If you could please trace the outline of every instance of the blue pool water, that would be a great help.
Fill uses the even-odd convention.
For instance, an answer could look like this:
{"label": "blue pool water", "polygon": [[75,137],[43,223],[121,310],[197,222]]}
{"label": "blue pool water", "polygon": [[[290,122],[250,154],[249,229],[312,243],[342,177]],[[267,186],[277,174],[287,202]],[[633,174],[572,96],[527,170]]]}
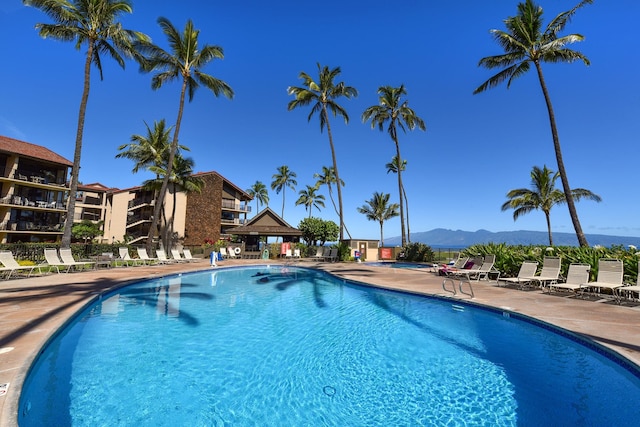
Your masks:
{"label": "blue pool water", "polygon": [[155,279],[130,286],[106,296],[80,314],[50,342],[32,368],[23,387],[19,407],[20,426],[276,426],[553,425],[636,425],[640,398],[640,375],[623,361],[553,331],[499,311],[350,284],[313,269],[266,267],[234,268]]}

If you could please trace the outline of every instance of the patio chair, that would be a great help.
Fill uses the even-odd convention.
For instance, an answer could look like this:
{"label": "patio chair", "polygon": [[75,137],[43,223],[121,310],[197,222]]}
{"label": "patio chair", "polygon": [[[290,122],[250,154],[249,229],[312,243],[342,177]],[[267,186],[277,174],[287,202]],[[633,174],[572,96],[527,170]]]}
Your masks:
{"label": "patio chair", "polygon": [[572,263],[569,267],[566,280],[562,282],[557,281],[549,284],[548,289],[548,293],[550,293],[554,290],[561,291],[568,291],[572,292],[577,296],[582,295],[583,288],[583,284],[589,281],[589,274],[591,267],[589,264],[581,263]]}
{"label": "patio chair", "polygon": [[227,256],[229,259],[233,259],[237,258],[237,255],[239,255],[240,251],[236,251],[236,248],[228,247],[227,248]]}
{"label": "patio chair", "polygon": [[321,246],[316,249],[316,254],[310,258],[313,260],[320,261],[322,261],[324,258],[324,248],[325,247]]}
{"label": "patio chair", "polygon": [[0,269],[0,273],[7,273],[5,279],[9,279],[14,272],[23,272],[27,273],[27,277],[30,277],[34,269],[38,268],[41,274],[40,266],[24,266],[19,264],[15,259],[11,251],[0,251],[0,262],[4,267]]}
{"label": "patio chair", "polygon": [[488,279],[490,273],[497,273],[499,279],[499,270],[494,269],[495,255],[491,254],[487,254],[484,258],[478,257],[473,259],[474,264],[468,269],[463,269],[452,272],[452,276],[456,277],[462,280],[466,279],[468,281],[472,279],[478,281],[482,279]]}
{"label": "patio chair", "polygon": [[58,273],[60,273],[60,267],[66,268],[64,272],[68,272],[70,270],[70,266],[65,264],[61,261],[59,257],[58,252],[55,248],[45,248],[44,251],[45,262],[37,266],[42,267],[47,266],[51,268],[55,268]]}
{"label": "patio chair", "polygon": [[295,248],[297,249],[294,249],[293,254],[293,258],[295,258],[300,259],[301,257],[300,249],[299,248]]}
{"label": "patio chair", "polygon": [[71,249],[67,248],[60,248],[58,252],[59,252],[59,257],[64,264],[64,265],[68,265],[70,269],[76,269],[81,266],[84,267],[95,266],[95,262],[89,261],[76,261],[72,254]]}
{"label": "patio chair", "polygon": [[[617,296],[617,301],[620,302],[622,298],[629,299],[640,299],[640,260],[638,263],[638,272],[636,281],[636,285],[625,286],[617,288],[616,292]],[[639,294],[637,298],[635,298],[635,294]]]}
{"label": "patio chair", "polygon": [[190,249],[183,249],[183,255],[184,259],[188,262],[197,262],[201,261],[201,259],[193,257],[191,252]]}
{"label": "patio chair", "polygon": [[[470,261],[469,257],[461,256],[459,255],[455,262],[451,265],[446,264],[438,267],[434,270],[439,276],[443,276],[448,275],[448,273],[454,272],[458,270],[464,269],[465,265]],[[482,262],[477,263],[478,267],[480,267]],[[473,265],[477,265],[474,262]]]}
{"label": "patio chair", "polygon": [[120,262],[122,266],[132,266],[141,265],[144,263],[140,260],[134,259],[130,256],[128,247],[119,247],[119,258],[117,258],[115,262],[116,266],[118,266],[118,262]]}
{"label": "patio chair", "polygon": [[601,296],[602,289],[607,289],[611,291],[613,297],[617,300],[616,289],[622,287],[623,285],[624,266],[622,261],[617,259],[600,259],[598,263],[598,272],[596,281],[581,284],[584,288],[592,290],[594,294]]}
{"label": "patio chair", "polygon": [[538,262],[536,261],[524,261],[521,265],[517,277],[502,277],[498,278],[497,283],[499,287],[502,283],[505,285],[514,284],[521,288],[521,289],[533,280],[537,270]]}
{"label": "patio chair", "polygon": [[532,277],[530,284],[534,283],[539,285],[543,289],[553,283],[557,282],[560,275],[561,267],[561,257],[551,256],[545,256],[543,260],[543,265],[540,274]]}
{"label": "patio chair", "polygon": [[182,257],[179,250],[177,249],[171,249],[171,254],[173,259],[177,262],[181,263],[188,262],[186,259]]}
{"label": "patio chair", "polygon": [[324,258],[325,261],[332,262],[336,262],[338,259],[338,249],[336,248],[330,248],[329,251],[328,255]]}
{"label": "patio chair", "polygon": [[142,248],[138,247],[137,249],[138,257],[144,264],[148,265],[152,265],[153,263],[157,263],[158,259],[158,258],[149,257],[146,248]]}
{"label": "patio chair", "polygon": [[223,260],[228,257],[226,248],[224,247],[220,247],[219,250],[220,256]]}
{"label": "patio chair", "polygon": [[284,257],[287,259],[291,259],[293,255],[291,249],[286,249],[285,252]]}
{"label": "patio chair", "polygon": [[158,263],[164,264],[168,264],[175,263],[176,261],[168,258],[164,249],[157,249],[156,251],[156,255],[158,259]]}

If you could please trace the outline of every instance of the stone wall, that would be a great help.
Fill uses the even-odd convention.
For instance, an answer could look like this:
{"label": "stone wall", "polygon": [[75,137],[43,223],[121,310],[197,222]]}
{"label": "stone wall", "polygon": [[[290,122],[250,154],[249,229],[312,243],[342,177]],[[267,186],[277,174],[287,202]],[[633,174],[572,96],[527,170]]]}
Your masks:
{"label": "stone wall", "polygon": [[205,183],[201,193],[189,193],[187,199],[187,203],[185,223],[185,235],[184,246],[198,246],[203,244],[208,239],[216,242],[220,237],[221,221],[223,180],[217,173],[201,174],[200,177]]}

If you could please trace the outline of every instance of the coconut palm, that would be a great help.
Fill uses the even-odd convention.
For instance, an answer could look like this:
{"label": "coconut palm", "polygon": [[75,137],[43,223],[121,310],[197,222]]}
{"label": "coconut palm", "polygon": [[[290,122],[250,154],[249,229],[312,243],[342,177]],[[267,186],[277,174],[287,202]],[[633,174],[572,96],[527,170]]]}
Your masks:
{"label": "coconut palm", "polygon": [[[346,85],[342,82],[337,83],[333,82],[342,71],[339,67],[330,70],[327,66],[322,67],[318,62],[317,66],[319,74],[318,82],[314,81],[307,73],[301,72],[298,77],[303,80],[303,87],[290,86],[287,90],[289,95],[294,95],[295,99],[288,103],[288,110],[290,111],[300,106],[313,105],[308,118],[309,122],[316,112],[319,116],[321,133],[326,125],[330,146],[334,173],[336,182],[342,182],[339,176],[335,149],[329,119],[329,111],[335,116],[341,116],[347,124],[349,120],[346,110],[337,103],[336,99],[343,97],[349,99],[357,96],[358,92],[355,88]],[[343,241],[344,216],[341,185],[337,185],[340,229],[339,238]]]}
{"label": "coconut palm", "polygon": [[297,184],[296,178],[297,174],[289,169],[288,166],[284,165],[277,168],[277,173],[272,176],[273,180],[271,184],[271,189],[276,191],[276,194],[279,194],[282,190],[283,198],[282,211],[281,215],[284,219],[285,197],[285,191],[287,187],[295,191],[295,187]]}
{"label": "coconut palm", "polygon": [[562,37],[558,36],[579,8],[591,3],[593,0],[584,0],[572,9],[559,14],[541,31],[543,27],[543,9],[530,0],[518,4],[518,15],[505,19],[506,31],[494,29],[490,31],[498,43],[505,50],[504,54],[481,58],[479,65],[490,69],[503,68],[476,89],[474,95],[507,81],[507,88],[517,78],[529,71],[532,63],[536,70],[547,108],[558,169],[565,194],[570,215],[580,246],[589,246],[581,227],[569,183],[563,159],[554,112],[549,93],[542,71],[542,62],[554,63],[580,61],[589,66],[589,61],[582,53],[567,48],[568,44],[581,41],[585,38],[579,34],[570,34]]}
{"label": "coconut palm", "polygon": [[309,218],[311,218],[312,208],[315,207],[320,211],[320,207],[325,208],[324,199],[325,201],[325,196],[317,193],[318,189],[318,186],[313,186],[307,185],[305,190],[300,190],[299,193],[300,197],[295,204],[298,205],[305,205],[305,209],[309,209]]}
{"label": "coconut palm", "polygon": [[73,163],[70,180],[70,196],[67,203],[67,211],[61,244],[61,247],[66,248],[70,245],[78,184],[86,110],[90,91],[91,69],[92,62],[96,67],[102,81],[103,77],[101,54],[106,53],[124,69],[125,59],[138,56],[133,43],[137,41],[149,41],[148,36],[136,31],[124,29],[118,20],[122,14],[132,13],[132,6],[128,0],[23,0],[23,4],[40,9],[55,22],[50,24],[39,23],[35,26],[42,38],[52,38],[63,41],[74,41],[77,49],[86,44],[86,55],[84,63],[84,80],[78,116]]}
{"label": "coconut palm", "polygon": [[[406,170],[407,160],[403,160],[401,167],[398,167],[398,160],[397,156],[393,156],[392,161],[386,164],[387,173],[398,173],[399,168],[402,172]],[[406,210],[405,215],[406,215],[407,235],[407,242],[410,243],[411,241],[410,227],[409,214],[409,209],[408,200],[404,184],[402,184],[402,192],[405,206]]]}
{"label": "coconut palm", "polygon": [[[551,208],[555,205],[565,203],[567,200],[565,193],[555,187],[555,182],[559,176],[558,172],[554,172],[545,166],[541,169],[534,165],[531,174],[531,189],[524,188],[514,189],[507,193],[508,200],[501,207],[502,211],[513,209],[513,219],[516,220],[521,216],[538,209],[544,212],[548,231],[549,245],[553,246],[550,217]],[[600,203],[601,197],[586,189],[579,188],[570,190],[574,200],[578,201],[583,198],[595,201]]]}
{"label": "coconut palm", "polygon": [[[205,182],[199,177],[193,175],[194,160],[190,157],[184,158],[178,151],[173,160],[173,167],[169,168],[167,164],[160,164],[149,167],[149,170],[156,174],[156,179],[148,180],[143,183],[143,187],[148,190],[158,192],[161,187],[168,170],[172,170],[169,180],[172,190],[173,199],[172,212],[169,221],[164,214],[165,222],[163,241],[164,247],[169,248],[173,246],[171,238],[174,234],[174,223],[177,201],[177,192],[181,191],[185,193],[201,192]],[[168,149],[164,158],[168,161]],[[164,205],[161,210],[164,212]]]}
{"label": "coconut palm", "polygon": [[[388,124],[387,130],[396,147],[396,155],[398,164],[402,164],[402,160],[397,131],[399,127],[405,133],[407,128],[410,130],[417,128],[424,131],[426,130],[426,126],[423,120],[416,115],[415,111],[408,106],[408,101],[401,98],[407,93],[403,84],[399,87],[383,86],[378,88],[379,100],[379,105],[375,105],[368,108],[363,112],[362,117],[363,123],[371,119],[371,128],[378,127],[381,132],[384,128],[385,124]],[[403,196],[402,170],[400,167],[397,171],[401,228],[401,240],[403,248],[407,242],[405,228],[404,201]]]}
{"label": "coconut palm", "polygon": [[[327,186],[330,199],[337,215],[339,216],[339,211],[334,200],[332,190],[332,185],[337,183],[334,171],[332,167],[322,166],[322,173],[314,173],[314,178],[318,179],[316,180],[316,186],[325,185]],[[343,224],[346,233],[351,239],[351,236],[346,225],[347,224]],[[341,186],[345,185],[343,180],[340,180]]]}
{"label": "coconut palm", "polygon": [[388,193],[384,193],[375,192],[370,200],[366,201],[366,204],[361,207],[357,208],[358,212],[365,215],[368,220],[374,221],[378,221],[380,225],[380,245],[384,245],[383,230],[383,225],[385,221],[400,215],[398,211],[400,205],[396,203],[389,204],[390,194]]}
{"label": "coconut palm", "polygon": [[257,181],[246,191],[250,196],[256,200],[256,216],[258,212],[260,205],[267,205],[268,207],[269,197],[267,187],[261,181]]}
{"label": "coconut palm", "polygon": [[201,71],[207,64],[215,59],[224,59],[223,47],[212,45],[198,46],[199,30],[195,29],[192,21],[188,20],[182,33],[177,30],[168,19],[161,17],[158,22],[168,41],[172,51],[168,52],[156,45],[149,43],[139,43],[135,46],[144,55],[144,59],[141,63],[141,70],[147,72],[158,71],[152,78],[152,89],[156,90],[162,87],[165,83],[178,79],[181,83],[179,106],[167,163],[169,169],[165,175],[159,193],[146,245],[150,252],[157,227],[159,214],[172,174],[173,160],[178,149],[178,140],[184,108],[185,95],[188,94],[189,103],[193,100],[195,92],[201,85],[207,88],[217,97],[222,94],[229,99],[233,98],[234,92],[227,83]]}

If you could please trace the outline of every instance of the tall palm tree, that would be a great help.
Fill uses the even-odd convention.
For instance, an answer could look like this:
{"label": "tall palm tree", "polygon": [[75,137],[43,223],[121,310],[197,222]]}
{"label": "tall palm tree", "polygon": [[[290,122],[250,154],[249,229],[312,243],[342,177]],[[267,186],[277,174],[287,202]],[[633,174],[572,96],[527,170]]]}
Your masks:
{"label": "tall palm tree", "polygon": [[299,193],[300,197],[298,199],[295,204],[298,205],[305,205],[305,209],[309,209],[309,218],[311,218],[312,212],[312,208],[315,207],[320,211],[321,206],[323,209],[325,206],[324,199],[325,201],[325,196],[317,193],[319,187],[307,185],[305,190],[300,190]]}
{"label": "tall palm tree", "polygon": [[[174,233],[174,224],[177,201],[177,192],[181,191],[188,194],[195,192],[200,193],[205,184],[202,178],[193,175],[194,160],[190,157],[184,158],[178,151],[173,160],[173,167],[169,168],[167,163],[151,166],[149,169],[156,174],[156,179],[147,180],[143,184],[143,188],[157,192],[161,187],[165,176],[168,170],[172,170],[169,180],[172,190],[173,199],[172,212],[169,221],[166,220],[167,216],[164,214],[165,222],[163,241],[164,247],[168,248],[173,246],[172,237]],[[168,161],[168,154],[163,158]],[[164,211],[164,205],[161,210]]]}
{"label": "tall palm tree", "polygon": [[[550,210],[554,205],[565,203],[567,200],[565,193],[555,187],[555,182],[559,176],[559,172],[554,172],[545,166],[541,169],[534,165],[531,174],[531,189],[524,188],[514,189],[507,193],[508,200],[501,207],[502,211],[513,209],[513,219],[516,220],[521,216],[538,209],[544,212],[548,229],[549,245],[553,246],[550,217]],[[583,198],[595,201],[600,203],[601,197],[586,189],[579,188],[570,190],[574,200],[578,201]]]}
{"label": "tall palm tree", "polygon": [[295,187],[297,184],[296,178],[297,174],[289,169],[288,166],[284,165],[277,168],[277,173],[272,176],[273,180],[271,184],[271,189],[276,191],[276,194],[279,194],[282,190],[283,198],[282,211],[281,215],[284,219],[285,197],[285,191],[287,187],[295,191]]}
{"label": "tall palm tree", "polygon": [[106,53],[124,69],[125,59],[138,56],[133,44],[137,41],[147,42],[149,38],[145,34],[123,28],[118,20],[124,13],[132,13],[132,6],[128,0],[23,0],[23,4],[40,9],[55,22],[50,24],[38,23],[36,27],[42,37],[75,42],[77,49],[86,44],[87,49],[84,65],[84,80],[78,116],[73,163],[70,180],[70,193],[68,198],[66,219],[60,247],[69,248],[75,209],[76,194],[78,185],[86,110],[90,91],[91,66],[93,62],[103,80],[101,53]]}
{"label": "tall palm tree", "polygon": [[[402,170],[404,172],[406,170],[407,160],[403,160],[400,168],[398,162],[398,157],[394,155],[391,161],[385,165],[388,173],[398,173],[398,170]],[[404,184],[402,184],[402,192],[405,206],[406,210],[405,215],[406,215],[407,235],[407,240],[409,244],[411,241],[410,227],[409,214],[409,209],[408,200]]]}
{"label": "tall palm tree", "polygon": [[[303,87],[290,86],[287,90],[289,95],[294,95],[295,99],[288,103],[288,110],[290,111],[300,106],[312,105],[311,111],[308,117],[309,122],[316,112],[319,116],[321,133],[326,125],[330,146],[334,173],[336,182],[342,182],[339,176],[335,149],[329,119],[329,111],[335,116],[341,116],[347,124],[349,120],[346,110],[337,103],[336,99],[343,97],[349,99],[357,96],[358,92],[354,87],[348,86],[343,82],[335,83],[334,81],[341,72],[340,66],[330,70],[327,66],[322,67],[318,62],[317,66],[319,75],[318,82],[314,81],[306,72],[300,72],[299,77],[303,82]],[[337,185],[339,208],[339,237],[342,242],[344,236],[344,216],[341,185]]]}
{"label": "tall palm tree", "polygon": [[[327,186],[330,199],[337,215],[339,216],[339,211],[337,206],[333,197],[332,189],[332,185],[337,183],[334,170],[332,167],[322,166],[322,173],[314,173],[314,178],[318,179],[316,180],[316,186],[325,185]],[[351,236],[345,223],[343,223],[344,229],[350,239]],[[343,180],[340,180],[340,185],[343,186],[345,185]]]}
{"label": "tall palm tree", "polygon": [[268,205],[269,199],[268,191],[266,185],[260,181],[256,181],[247,191],[248,194],[256,200],[256,216],[258,213],[260,205]]}
{"label": "tall palm tree", "polygon": [[[421,130],[426,131],[426,126],[423,120],[416,115],[415,111],[408,106],[408,101],[401,98],[407,93],[403,84],[399,87],[383,86],[378,88],[379,101],[379,105],[375,105],[368,108],[363,112],[362,117],[363,123],[371,119],[371,128],[378,127],[381,132],[384,128],[384,124],[388,123],[387,130],[396,147],[396,156],[398,160],[398,164],[402,164],[402,160],[397,131],[399,127],[405,133],[407,128],[412,131],[417,127]],[[403,194],[402,169],[397,169],[400,214],[401,226],[401,236],[402,246],[405,246],[407,242],[405,226],[405,220]]]}
{"label": "tall palm tree", "polygon": [[168,19],[161,17],[158,22],[168,41],[172,51],[168,52],[152,43],[139,43],[135,46],[144,55],[144,59],[141,63],[141,70],[145,72],[158,71],[152,78],[152,89],[157,90],[165,83],[175,80],[181,81],[181,87],[178,112],[167,164],[169,168],[165,175],[159,192],[149,233],[146,244],[148,252],[152,249],[153,239],[157,229],[159,215],[172,173],[171,169],[174,164],[174,158],[178,149],[178,140],[184,108],[185,96],[188,92],[189,103],[193,100],[195,92],[201,85],[207,88],[217,97],[222,94],[229,99],[233,98],[234,92],[227,83],[201,71],[207,64],[215,59],[224,59],[223,47],[212,45],[203,45],[200,49],[198,45],[199,30],[195,29],[192,21],[188,20],[182,33],[177,30]]}
{"label": "tall palm tree", "polygon": [[390,194],[388,193],[384,193],[375,192],[370,200],[366,201],[366,204],[361,207],[357,208],[358,212],[366,215],[367,219],[373,221],[378,221],[380,226],[380,245],[384,245],[383,230],[383,226],[384,222],[392,218],[400,215],[398,211],[400,205],[396,203],[389,204]]}
{"label": "tall palm tree", "polygon": [[594,0],[583,0],[571,10],[560,13],[547,25],[543,32],[542,8],[538,6],[531,0],[518,4],[518,15],[504,20],[507,31],[494,29],[490,31],[499,45],[504,49],[505,53],[500,55],[485,57],[479,61],[479,65],[490,69],[501,68],[503,69],[474,90],[474,95],[507,81],[507,89],[514,80],[529,71],[532,63],[535,68],[547,107],[558,170],[567,200],[567,206],[580,246],[589,246],[582,230],[567,176],[562,154],[553,107],[541,67],[542,62],[554,63],[581,60],[586,66],[591,63],[582,53],[566,48],[568,44],[581,41],[585,38],[579,34],[570,34],[562,37],[558,36],[579,8],[590,3]]}

